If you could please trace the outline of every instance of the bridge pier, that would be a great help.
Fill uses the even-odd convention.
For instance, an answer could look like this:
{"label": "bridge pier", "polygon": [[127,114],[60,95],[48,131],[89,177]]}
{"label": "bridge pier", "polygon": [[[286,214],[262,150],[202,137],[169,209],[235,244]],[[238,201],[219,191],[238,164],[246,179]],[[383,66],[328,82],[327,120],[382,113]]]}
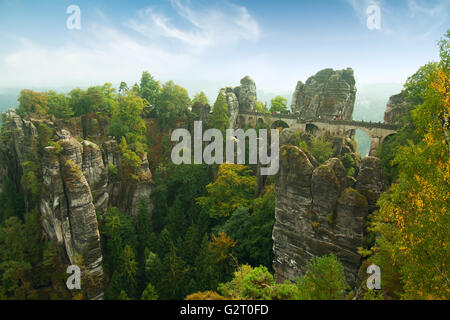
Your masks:
{"label": "bridge pier", "polygon": [[382,138],[375,136],[376,137],[370,136],[370,147],[369,156],[376,156],[376,152],[382,140]]}

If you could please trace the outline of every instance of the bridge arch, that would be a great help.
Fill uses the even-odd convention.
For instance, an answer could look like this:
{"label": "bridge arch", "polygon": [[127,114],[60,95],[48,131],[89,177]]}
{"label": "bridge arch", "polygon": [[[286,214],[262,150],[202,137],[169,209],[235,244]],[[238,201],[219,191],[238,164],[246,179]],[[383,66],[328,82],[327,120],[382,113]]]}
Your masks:
{"label": "bridge arch", "polygon": [[363,130],[357,129],[353,131],[355,131],[355,135],[354,137],[357,143],[357,150],[361,157],[365,157],[368,156],[371,149],[371,141],[370,136]]}
{"label": "bridge arch", "polygon": [[271,126],[272,129],[277,129],[281,127],[283,129],[289,128],[289,126],[285,121],[281,120],[277,120],[273,122]]}
{"label": "bridge arch", "polygon": [[263,118],[259,117],[257,120],[257,123],[258,127],[263,128],[267,125],[266,124]]}
{"label": "bridge arch", "polygon": [[396,133],[393,133],[389,134],[385,136],[381,139],[381,144],[383,144],[391,139]]}
{"label": "bridge arch", "polygon": [[298,114],[274,115],[267,115],[263,113],[250,111],[239,111],[239,125],[252,125],[252,126],[265,124],[264,127],[277,128],[283,129],[290,128],[304,132],[308,132],[316,136],[326,133],[333,135],[343,135],[352,136],[351,132],[354,131],[356,136],[356,130],[360,132],[359,135],[367,135],[370,139],[368,144],[370,149],[369,155],[375,155],[379,146],[389,139],[392,135],[396,133],[397,126],[383,123],[376,123],[353,120],[340,120],[312,119],[308,120],[302,119]]}
{"label": "bridge arch", "polygon": [[307,123],[305,127],[305,131],[310,134],[314,136],[315,136],[319,133],[320,129],[316,125],[311,123]]}

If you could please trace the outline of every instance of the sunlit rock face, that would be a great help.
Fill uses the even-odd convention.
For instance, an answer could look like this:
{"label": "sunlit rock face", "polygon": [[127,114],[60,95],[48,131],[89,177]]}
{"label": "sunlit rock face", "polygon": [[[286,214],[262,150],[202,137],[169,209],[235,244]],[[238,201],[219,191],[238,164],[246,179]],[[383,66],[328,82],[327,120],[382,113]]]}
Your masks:
{"label": "sunlit rock face", "polygon": [[220,93],[224,95],[226,99],[228,105],[229,113],[229,120],[231,128],[236,128],[237,124],[239,111],[253,111],[257,102],[256,85],[253,79],[249,76],[246,76],[240,80],[241,85],[236,87],[226,87],[221,89]]}
{"label": "sunlit rock face", "polygon": [[[98,147],[92,143],[84,141],[82,145],[66,131],[65,138],[58,141],[63,150],[58,150],[52,146],[46,147],[44,155],[42,168],[44,188],[41,197],[40,207],[42,223],[46,234],[63,246],[71,264],[77,264],[77,255],[81,256],[90,273],[97,279],[98,287],[88,294],[90,298],[100,297],[103,292],[102,282],[103,278],[102,257],[100,238],[92,189],[89,180],[95,188],[97,198],[104,197],[106,180],[103,163],[96,159],[95,150],[99,151]],[[103,187],[103,194],[98,193]]]}
{"label": "sunlit rock face", "polygon": [[226,87],[222,89],[221,88],[220,93],[224,95],[228,106],[228,112],[230,128],[234,128],[236,126],[239,112],[239,102],[237,97],[235,93],[234,92],[232,87]]}
{"label": "sunlit rock face", "polygon": [[[142,156],[137,181],[130,183],[123,178],[121,170],[121,150],[116,140],[111,136],[100,145],[80,138],[62,127],[63,123],[56,123],[46,119],[24,119],[12,111],[2,114],[4,129],[8,136],[8,141],[3,141],[0,150],[0,177],[15,177],[15,182],[20,184],[23,164],[31,157],[41,162],[42,172],[42,189],[37,200],[41,215],[41,223],[46,237],[57,242],[64,249],[66,264],[76,264],[80,256],[88,271],[96,280],[97,286],[92,286],[87,294],[90,299],[99,299],[103,297],[103,275],[101,243],[97,214],[104,214],[109,206],[114,206],[130,214],[135,220],[141,200],[147,205],[149,215],[152,214],[153,205],[150,196],[153,187],[152,176],[146,154]],[[52,129],[53,135],[49,138],[57,144],[40,148],[38,128],[41,123]],[[110,168],[114,168],[115,174],[110,174]],[[25,203],[29,202],[25,195]],[[71,124],[75,126],[75,120]],[[101,135],[102,139],[107,138]]]}
{"label": "sunlit rock face", "polygon": [[309,119],[316,118],[331,119],[351,120],[356,98],[356,89],[353,69],[348,68],[343,70],[324,69],[320,71],[306,81],[306,83],[298,82],[292,98],[291,110],[299,114],[302,118]]}
{"label": "sunlit rock face", "polygon": [[[347,280],[352,285],[356,285],[360,259],[357,248],[362,246],[366,218],[369,212],[369,207],[375,203],[379,195],[378,190],[382,190],[382,170],[378,163],[379,159],[371,157],[362,160],[357,179],[347,176],[346,171],[340,159],[332,158],[320,166],[312,155],[292,145],[283,145],[280,150],[280,170],[276,177],[275,192],[276,201],[275,212],[276,222],[273,229],[274,251],[274,258],[273,265],[276,280],[280,282],[287,280],[294,281],[305,273],[307,264],[315,256],[319,257],[332,253],[336,255],[343,264]],[[377,192],[371,193],[366,192],[373,187]]]}
{"label": "sunlit rock face", "polygon": [[257,101],[256,89],[256,85],[253,79],[249,76],[246,76],[240,80],[241,85],[235,88],[234,91],[239,100],[239,109],[243,111],[253,111]]}
{"label": "sunlit rock face", "polygon": [[145,154],[141,159],[141,164],[139,170],[139,179],[132,183],[128,183],[123,179],[121,170],[119,169],[122,167],[120,153],[120,149],[119,145],[115,139],[109,139],[103,143],[103,147],[105,167],[110,167],[117,168],[117,174],[109,175],[107,187],[107,192],[109,196],[109,205],[119,208],[122,212],[128,212],[135,222],[137,217],[138,207],[142,200],[145,203],[149,214],[151,216],[153,209],[153,204],[151,200],[150,195],[153,189],[153,185],[152,174],[149,168],[149,163]]}
{"label": "sunlit rock face", "polygon": [[386,110],[384,114],[384,122],[388,124],[392,124],[399,125],[402,119],[406,114],[410,107],[412,107],[412,103],[407,100],[405,93],[401,93],[396,95],[391,96],[386,106]]}

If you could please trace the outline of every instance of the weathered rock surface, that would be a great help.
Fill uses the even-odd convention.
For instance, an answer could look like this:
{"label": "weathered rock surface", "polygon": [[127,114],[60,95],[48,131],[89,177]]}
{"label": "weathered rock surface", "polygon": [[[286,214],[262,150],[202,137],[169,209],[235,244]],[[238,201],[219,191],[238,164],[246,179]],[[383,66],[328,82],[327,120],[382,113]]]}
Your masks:
{"label": "weathered rock surface", "polygon": [[132,218],[135,220],[137,216],[138,207],[142,199],[147,207],[149,216],[151,215],[153,210],[153,204],[150,197],[151,192],[153,188],[152,174],[149,168],[149,163],[145,154],[141,159],[141,165],[139,169],[139,180],[131,184],[124,182],[121,176],[121,161],[119,145],[115,139],[109,139],[103,143],[105,167],[109,166],[117,168],[117,174],[110,175],[107,188],[109,197],[109,204],[118,208],[124,212],[129,212]]}
{"label": "weathered rock surface", "polygon": [[221,89],[220,91],[225,97],[228,105],[229,111],[229,119],[231,128],[236,128],[237,118],[239,111],[253,111],[257,101],[256,85],[253,79],[249,76],[246,76],[240,80],[241,85],[236,87],[226,87]]}
{"label": "weathered rock surface", "polygon": [[[84,156],[82,145],[72,137],[58,141],[62,149],[59,153],[56,148],[52,146],[46,147],[42,164],[43,184],[44,188],[41,197],[40,207],[42,224],[47,235],[63,246],[71,264],[76,264],[76,254],[81,255],[90,273],[96,278],[99,285],[98,289],[88,293],[89,297],[93,298],[101,296],[103,291],[101,283],[103,278],[101,243],[93,197],[91,192],[91,188],[85,175],[90,179],[93,184],[98,184],[99,178],[96,174],[99,170],[94,162],[95,157]],[[90,158],[88,163],[83,163],[83,158]],[[92,168],[88,168],[89,163],[94,164]],[[92,149],[98,148],[92,144]],[[87,145],[86,140],[83,144]]]}
{"label": "weathered rock surface", "polygon": [[351,120],[356,97],[356,89],[353,69],[349,68],[343,70],[323,69],[308,79],[304,85],[301,81],[298,82],[292,98],[291,110],[300,114],[301,117],[306,119],[322,117],[324,119],[332,119],[337,118],[345,120]]}
{"label": "weathered rock surface", "polygon": [[237,120],[239,112],[239,102],[237,97],[235,93],[234,92],[232,87],[226,87],[220,90],[220,93],[224,95],[227,102],[228,108],[228,114],[229,118],[230,128],[234,128],[236,125]]}
{"label": "weathered rock surface", "polygon": [[[280,282],[287,280],[293,281],[305,273],[308,262],[315,256],[322,256],[332,253],[336,255],[343,264],[347,280],[352,285],[356,285],[360,258],[356,248],[362,246],[363,235],[365,227],[365,219],[369,212],[369,205],[376,201],[375,197],[368,199],[364,193],[373,186],[379,187],[380,169],[377,159],[372,157],[363,159],[357,179],[348,176],[340,159],[333,158],[319,166],[311,155],[292,145],[282,145],[280,152],[281,156],[279,173],[276,177],[275,193],[276,201],[275,214],[276,222],[273,229],[274,251],[274,260],[273,264],[276,280]],[[288,132],[282,135],[283,139],[289,140]],[[368,178],[372,174],[375,178]]]}
{"label": "weathered rock surface", "polygon": [[235,88],[234,91],[239,101],[239,106],[240,110],[245,111],[252,111],[256,105],[257,99],[256,89],[256,85],[253,79],[249,76],[246,76],[240,80],[241,85]]}
{"label": "weathered rock surface", "polygon": [[386,106],[386,110],[384,114],[384,122],[388,124],[393,124],[397,125],[401,123],[399,122],[413,104],[407,100],[404,92],[396,95],[391,96]]}
{"label": "weathered rock surface", "polygon": [[[50,239],[54,240],[64,248],[68,264],[76,263],[77,256],[80,255],[89,272],[96,278],[99,286],[86,293],[91,298],[101,298],[103,294],[102,283],[103,279],[102,256],[99,231],[97,221],[97,212],[104,213],[109,206],[115,206],[135,218],[141,199],[147,206],[149,216],[153,208],[150,196],[153,184],[147,156],[143,154],[138,172],[139,177],[135,183],[129,183],[122,178],[120,149],[115,139],[111,137],[100,146],[90,141],[80,139],[81,143],[66,130],[48,120],[36,119],[24,120],[12,110],[1,115],[8,141],[2,141],[0,150],[2,162],[0,169],[2,177],[14,177],[14,183],[19,186],[23,172],[22,166],[24,162],[32,158],[42,160],[42,182],[43,186],[38,205],[41,213],[41,221],[46,236]],[[39,137],[37,128],[43,122],[56,133],[50,138],[58,144],[39,149]],[[110,169],[116,173],[109,173]],[[38,152],[43,156],[39,158]]]}
{"label": "weathered rock surface", "polygon": [[107,190],[108,182],[108,173],[103,162],[101,149],[95,144],[86,140],[83,141],[82,168],[83,173],[90,187],[92,193],[94,204],[96,209],[101,209],[104,213],[107,208],[109,197]]}
{"label": "weathered rock surface", "polygon": [[360,168],[357,178],[356,189],[367,198],[370,209],[371,212],[377,209],[376,203],[380,197],[381,193],[385,191],[385,185],[383,175],[383,167],[380,158],[368,156],[370,157],[362,158]]}

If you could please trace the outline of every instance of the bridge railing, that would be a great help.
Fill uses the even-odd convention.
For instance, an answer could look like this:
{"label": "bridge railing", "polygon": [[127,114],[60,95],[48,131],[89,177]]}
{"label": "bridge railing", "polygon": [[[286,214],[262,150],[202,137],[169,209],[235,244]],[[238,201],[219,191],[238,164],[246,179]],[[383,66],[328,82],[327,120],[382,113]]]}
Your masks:
{"label": "bridge railing", "polygon": [[352,120],[338,120],[318,119],[315,119],[306,121],[307,123],[310,122],[319,122],[337,125],[343,125],[356,126],[370,128],[376,128],[393,130],[397,130],[399,126],[388,124],[387,124],[380,122],[368,122]]}
{"label": "bridge railing", "polygon": [[301,119],[299,115],[295,114],[278,114],[280,113],[272,114],[262,112],[250,111],[240,111],[239,114],[246,115],[251,115],[259,117],[269,117],[279,119],[297,119],[297,123],[309,123],[318,122],[331,124],[336,125],[343,125],[356,126],[368,128],[376,128],[392,130],[397,130],[398,126],[390,124],[386,124],[381,122],[368,122],[352,120],[332,120],[316,118],[305,120],[307,119]]}
{"label": "bridge railing", "polygon": [[299,118],[298,115],[294,114],[286,114],[274,113],[276,114],[260,112],[252,111],[240,111],[239,114],[247,115],[251,115],[263,117],[281,118],[292,119],[297,119]]}

